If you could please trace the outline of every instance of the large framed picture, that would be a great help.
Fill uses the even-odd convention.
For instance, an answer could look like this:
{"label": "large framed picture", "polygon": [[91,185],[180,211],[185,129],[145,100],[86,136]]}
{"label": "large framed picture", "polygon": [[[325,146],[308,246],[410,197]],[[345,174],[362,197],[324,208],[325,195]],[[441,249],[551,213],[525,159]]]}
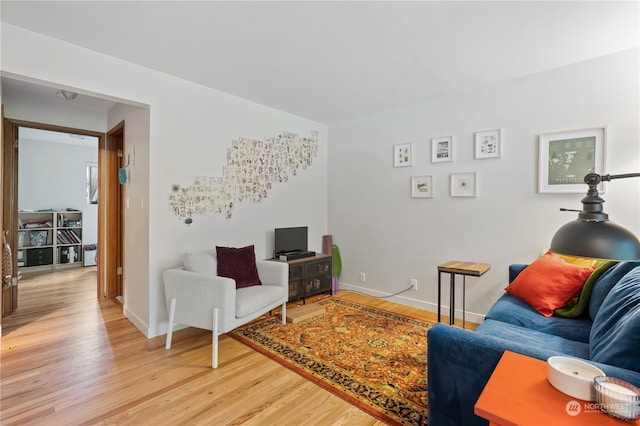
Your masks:
{"label": "large framed picture", "polygon": [[433,138],[431,141],[432,146],[431,161],[432,163],[441,162],[452,162],[452,136],[447,136],[449,137]]}
{"label": "large framed picture", "polygon": [[412,165],[412,147],[411,143],[402,144],[394,145],[394,167],[407,167]]}
{"label": "large framed picture", "polygon": [[450,193],[451,197],[477,197],[476,182],[476,173],[471,172],[469,173],[456,173],[450,175]]}
{"label": "large framed picture", "polygon": [[411,194],[412,198],[433,198],[433,180],[432,176],[421,176],[417,177],[411,177]]}
{"label": "large framed picture", "polygon": [[[586,193],[588,188],[584,182],[584,176],[590,173],[604,174],[606,127],[594,128],[546,134],[540,135],[539,142],[538,193]],[[604,185],[602,182],[598,188],[599,192],[604,192]]]}

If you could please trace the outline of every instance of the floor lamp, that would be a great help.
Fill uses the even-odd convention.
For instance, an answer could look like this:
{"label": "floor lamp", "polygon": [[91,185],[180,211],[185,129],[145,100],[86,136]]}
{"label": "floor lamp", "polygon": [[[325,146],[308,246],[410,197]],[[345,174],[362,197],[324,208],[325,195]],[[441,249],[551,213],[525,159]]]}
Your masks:
{"label": "floor lamp", "polygon": [[[584,181],[589,187],[587,194],[582,200],[583,208],[578,215],[578,219],[563,226],[555,233],[550,246],[550,250],[555,253],[580,257],[584,257],[622,261],[640,261],[640,241],[633,233],[624,227],[611,222],[608,218],[608,214],[604,212],[602,206],[605,201],[598,195],[597,186],[600,182],[623,178],[640,177],[640,173],[634,173],[614,175],[601,175],[593,173],[585,175]],[[577,211],[579,210],[560,209],[564,211]]]}

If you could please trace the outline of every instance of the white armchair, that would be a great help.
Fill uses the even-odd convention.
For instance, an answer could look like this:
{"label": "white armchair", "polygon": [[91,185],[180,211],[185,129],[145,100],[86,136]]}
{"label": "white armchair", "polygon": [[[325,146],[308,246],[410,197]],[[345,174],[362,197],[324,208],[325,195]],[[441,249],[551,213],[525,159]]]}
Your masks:
{"label": "white armchair", "polygon": [[212,368],[218,368],[218,336],[249,322],[280,305],[282,306],[282,323],[286,324],[286,305],[288,298],[288,265],[283,262],[264,260],[256,260],[258,274],[262,285],[258,285],[236,289],[236,283],[234,279],[217,276],[216,252],[212,251],[188,253],[183,258],[184,264],[182,268],[169,269],[163,274],[167,307],[169,315],[166,349],[171,347],[172,332],[174,324],[180,324],[212,331]]}

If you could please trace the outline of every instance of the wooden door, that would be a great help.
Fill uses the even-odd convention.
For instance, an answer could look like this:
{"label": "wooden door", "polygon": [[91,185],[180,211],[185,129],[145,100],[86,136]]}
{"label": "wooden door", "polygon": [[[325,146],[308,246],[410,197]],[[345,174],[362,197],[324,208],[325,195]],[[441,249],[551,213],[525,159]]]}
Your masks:
{"label": "wooden door", "polygon": [[123,165],[123,160],[124,122],[121,122],[107,133],[107,136],[99,148],[99,198],[98,221],[99,225],[98,234],[98,274],[99,278],[98,293],[98,298],[114,298],[123,295],[123,272],[122,265],[123,253],[122,186],[119,179],[119,170]]}
{"label": "wooden door", "polygon": [[[3,162],[4,156],[4,104],[0,104],[0,186],[2,186],[4,193],[4,178],[3,174],[4,166]],[[0,329],[1,331],[2,318],[4,315],[5,309],[4,302],[5,298],[4,294],[4,284],[1,277],[12,274],[5,270],[4,261],[0,266]],[[0,225],[0,232],[4,233],[4,195],[0,199]]]}
{"label": "wooden door", "polygon": [[18,214],[18,126],[3,118],[2,169],[2,186],[3,190],[2,203],[2,222],[3,232],[6,232],[6,238],[12,253],[10,278],[5,278],[5,271],[3,271],[2,296],[2,306],[3,316],[9,315],[17,308],[18,304],[17,256],[16,254],[17,244]]}

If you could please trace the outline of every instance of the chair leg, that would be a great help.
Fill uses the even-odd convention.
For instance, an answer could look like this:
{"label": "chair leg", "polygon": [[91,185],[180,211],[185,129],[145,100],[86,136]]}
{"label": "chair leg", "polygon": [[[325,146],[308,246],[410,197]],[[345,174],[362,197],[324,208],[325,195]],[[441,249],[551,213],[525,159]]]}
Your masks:
{"label": "chair leg", "polygon": [[175,312],[176,298],[172,298],[170,302],[170,306],[168,326],[165,349],[170,349],[171,345],[173,328],[174,324]]}
{"label": "chair leg", "polygon": [[283,325],[286,324],[286,302],[284,302],[282,306],[281,314],[282,316],[282,323]]}
{"label": "chair leg", "polygon": [[217,368],[218,364],[218,335],[219,330],[218,315],[219,311],[218,308],[213,308],[213,313],[212,336],[212,368]]}

